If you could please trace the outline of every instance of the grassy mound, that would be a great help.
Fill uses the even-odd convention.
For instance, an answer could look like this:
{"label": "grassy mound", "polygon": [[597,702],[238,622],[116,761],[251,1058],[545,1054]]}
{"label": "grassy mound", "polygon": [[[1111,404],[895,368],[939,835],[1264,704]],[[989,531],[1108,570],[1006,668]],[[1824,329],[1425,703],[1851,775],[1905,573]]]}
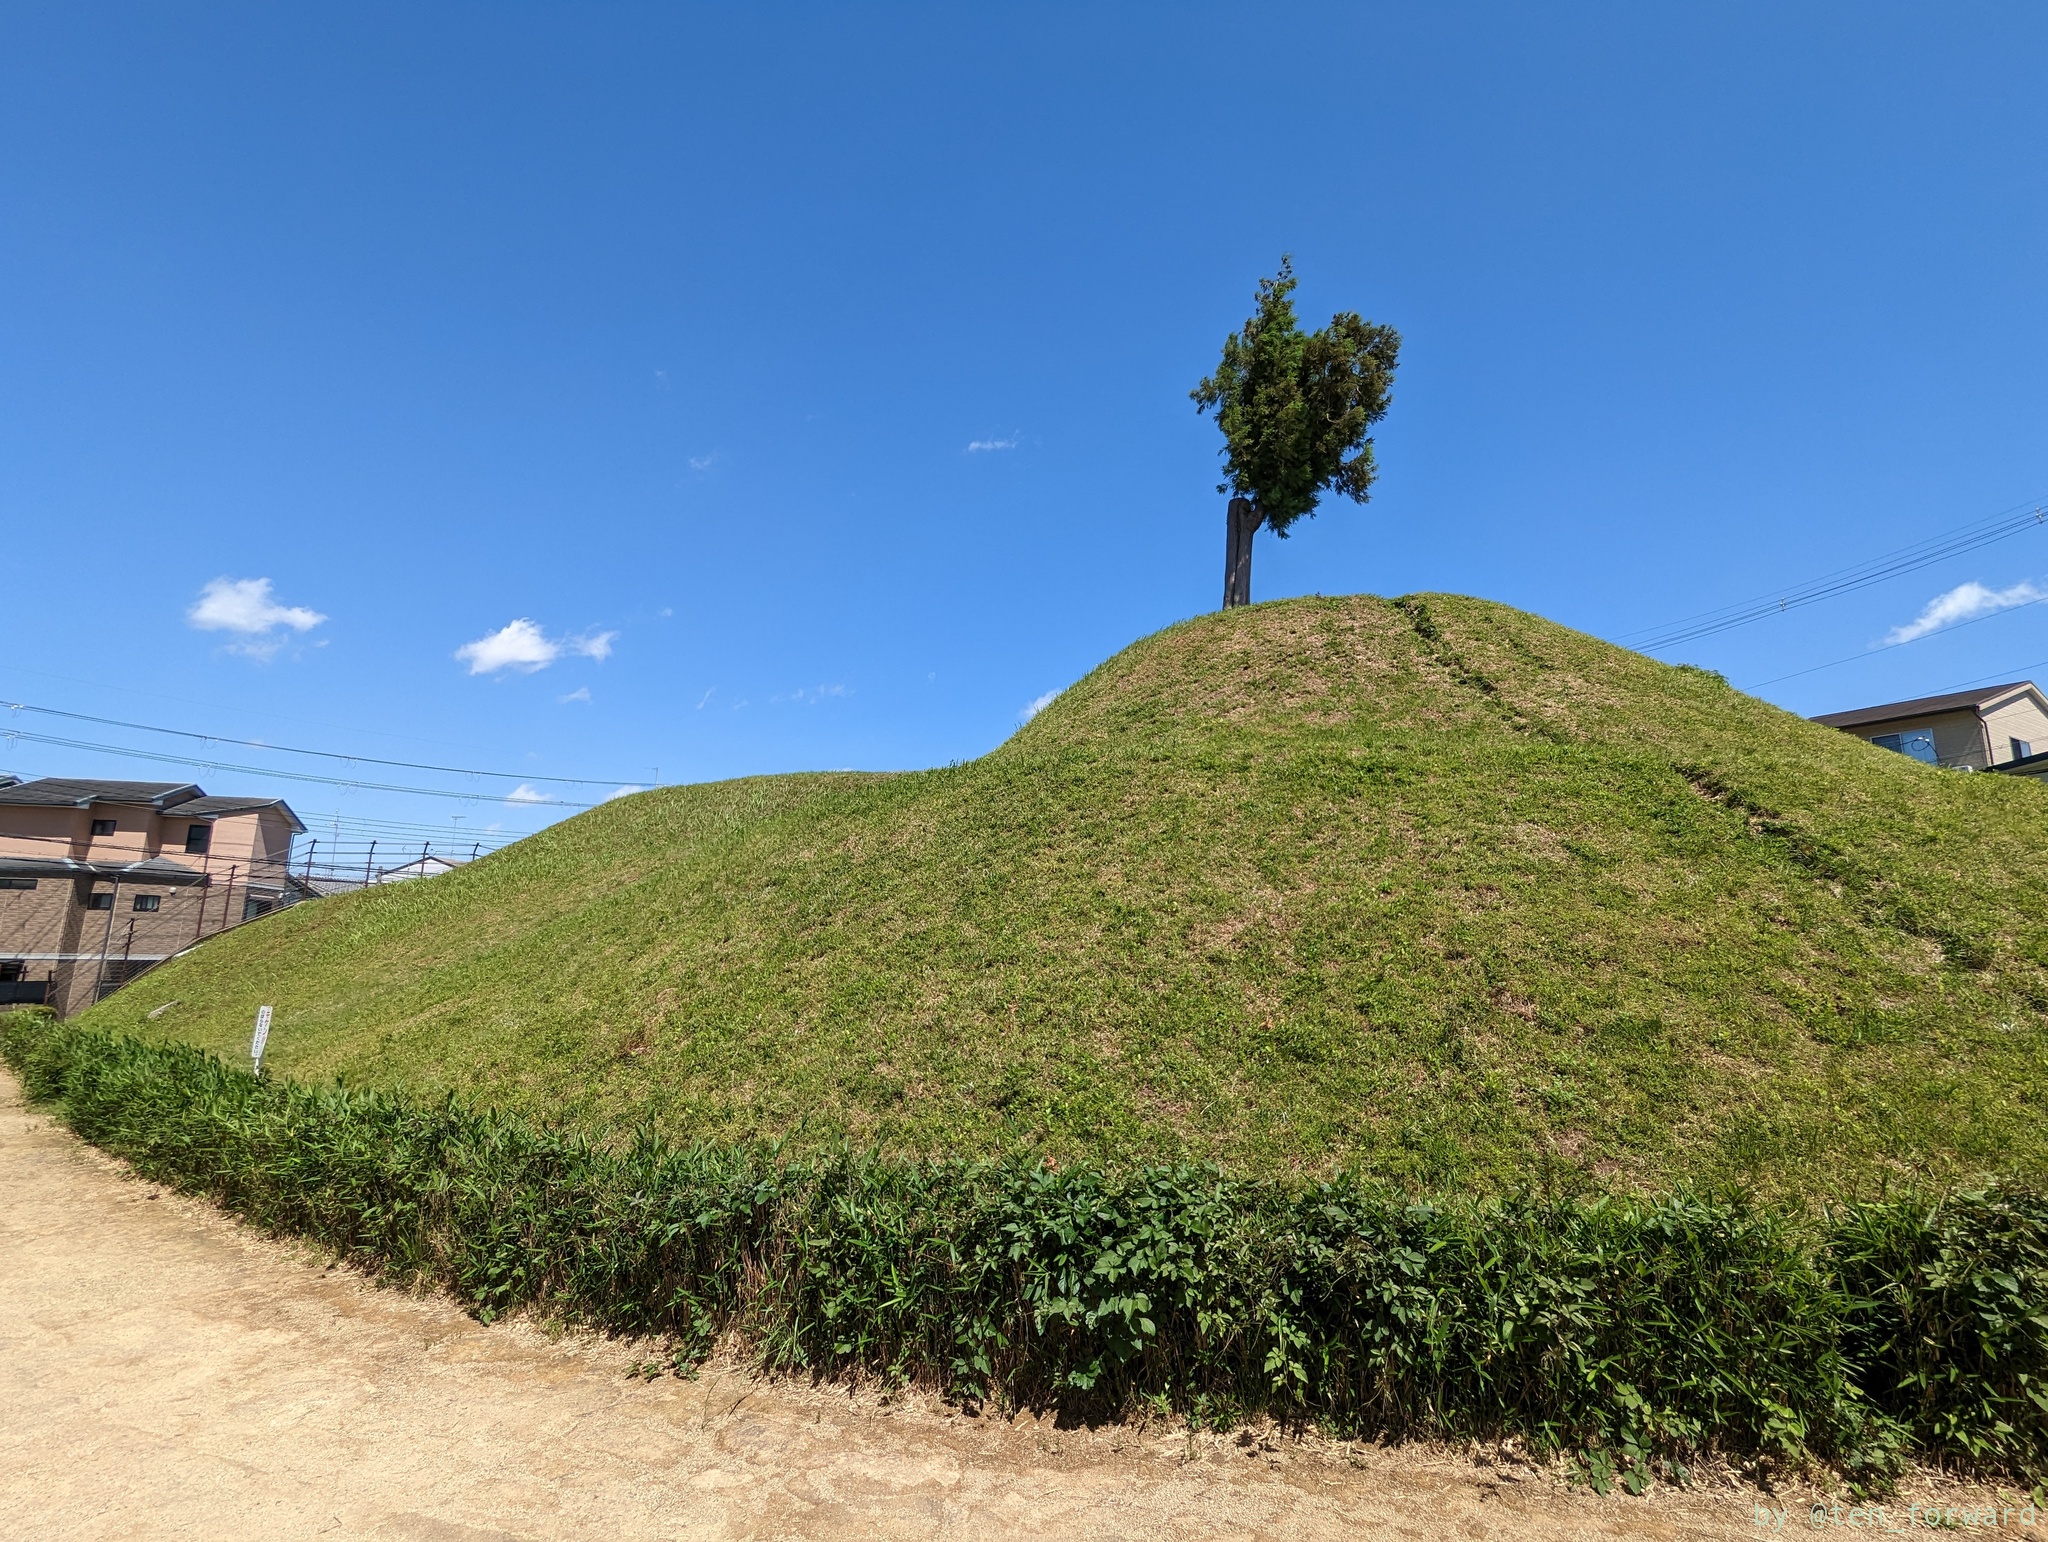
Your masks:
{"label": "grassy mound", "polygon": [[1802,1195],[1870,1189],[1887,1176],[2048,1175],[2042,1068],[2048,988],[2048,792],[2026,780],[1940,772],[1796,719],[1697,671],[1667,667],[1519,612],[1459,597],[1287,601],[1198,619],[1140,641],[1073,687],[1002,747],[972,764],[898,776],[804,775],[662,790],[608,804],[451,875],[305,906],[213,940],[94,1008],[87,1025],[243,1053],[257,1004],[278,1009],[266,1062],[287,1076],[430,1093],[454,1089],[592,1131],[645,1122],[677,1140],[783,1136],[807,1150],[847,1137],[901,1151],[1220,1160],[1247,1174],[1324,1173],[1352,1163],[1407,1183],[1505,1188],[1533,1179],[1641,1189],[1729,1180]]}

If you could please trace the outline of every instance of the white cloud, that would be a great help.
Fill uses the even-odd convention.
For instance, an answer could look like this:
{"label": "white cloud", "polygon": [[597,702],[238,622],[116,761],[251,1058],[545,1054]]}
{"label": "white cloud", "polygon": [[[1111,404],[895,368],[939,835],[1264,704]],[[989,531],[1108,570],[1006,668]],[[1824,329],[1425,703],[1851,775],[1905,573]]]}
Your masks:
{"label": "white cloud", "polygon": [[1969,581],[1932,599],[1911,623],[1893,628],[1885,637],[1886,646],[1904,643],[1960,623],[2011,608],[2048,599],[2048,593],[2029,581],[2023,581],[2003,590],[1993,590],[1976,581]]}
{"label": "white cloud", "polygon": [[578,702],[588,704],[593,700],[587,685],[557,698],[559,703],[566,704]]}
{"label": "white cloud", "polygon": [[965,452],[970,454],[1015,449],[1020,441],[1015,437],[1005,439],[991,439],[970,441]]}
{"label": "white cloud", "polygon": [[647,790],[643,787],[638,785],[625,785],[618,788],[606,796],[602,801],[607,802],[632,795]]}
{"label": "white cloud", "polygon": [[570,638],[550,638],[536,623],[526,618],[516,618],[498,631],[461,646],[453,656],[469,665],[471,675],[491,673],[508,667],[530,673],[546,667],[567,653],[602,660],[610,656],[616,630]]}
{"label": "white cloud", "polygon": [[788,693],[780,693],[770,698],[771,705],[787,702],[804,705],[814,705],[828,698],[842,698],[847,695],[847,688],[842,684],[822,684],[814,687],[800,688]]}
{"label": "white cloud", "polygon": [[693,471],[702,472],[710,468],[717,460],[720,452],[714,451],[703,457],[688,457],[688,463]]}
{"label": "white cloud", "polygon": [[270,578],[236,579],[221,577],[208,582],[186,616],[194,629],[237,633],[242,640],[229,645],[231,651],[264,661],[276,655],[288,640],[280,629],[303,633],[329,619],[311,608],[281,605],[274,597]]}
{"label": "white cloud", "polygon": [[530,785],[522,782],[506,797],[505,802],[512,805],[520,805],[543,804],[552,801],[547,795],[537,790]]}
{"label": "white cloud", "polygon": [[455,658],[469,664],[471,674],[487,673],[510,667],[530,672],[548,666],[559,656],[559,646],[551,640],[530,620],[519,617],[500,630],[463,646],[456,651]]}
{"label": "white cloud", "polygon": [[1046,692],[1025,705],[1020,711],[1020,721],[1028,722],[1056,699],[1061,692],[1056,689]]}

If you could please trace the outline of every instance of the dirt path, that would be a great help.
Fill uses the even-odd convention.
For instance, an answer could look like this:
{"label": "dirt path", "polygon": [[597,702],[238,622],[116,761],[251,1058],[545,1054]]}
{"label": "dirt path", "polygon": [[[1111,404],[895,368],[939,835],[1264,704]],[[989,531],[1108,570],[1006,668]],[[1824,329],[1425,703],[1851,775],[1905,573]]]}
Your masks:
{"label": "dirt path", "polygon": [[[1391,1452],[1117,1430],[1093,1432],[965,1418],[922,1403],[888,1405],[712,1369],[696,1382],[629,1380],[623,1346],[549,1339],[528,1327],[478,1325],[444,1302],[381,1289],[136,1178],[24,1106],[0,1072],[0,1533],[10,1538],[507,1538],[1023,1538],[1712,1537],[1757,1536],[1754,1492],[1726,1489],[1632,1500],[1565,1493],[1546,1475],[1413,1449]],[[1806,1510],[1790,1509],[1784,1530],[1805,1530]]]}

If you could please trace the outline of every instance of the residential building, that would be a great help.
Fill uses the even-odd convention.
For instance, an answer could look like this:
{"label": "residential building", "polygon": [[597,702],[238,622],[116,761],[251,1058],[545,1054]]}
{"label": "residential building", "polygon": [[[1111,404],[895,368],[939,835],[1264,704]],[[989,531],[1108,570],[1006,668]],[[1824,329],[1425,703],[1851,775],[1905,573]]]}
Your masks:
{"label": "residential building", "polygon": [[281,799],[210,797],[197,785],[48,778],[26,781],[0,776],[0,1002],[44,1001],[68,1016],[151,965],[209,936],[293,902],[307,891],[291,872],[293,838],[306,828]]}
{"label": "residential building", "polygon": [[1814,722],[1841,729],[1877,745],[1934,765],[1971,770],[2004,769],[2013,762],[2048,753],[2048,700],[2032,682],[2016,682],[1819,716]]}
{"label": "residential building", "polygon": [[1995,769],[2001,773],[2026,777],[2040,781],[2048,782],[2048,745],[2035,750],[2031,755],[1999,764]]}
{"label": "residential building", "polygon": [[[421,856],[377,872],[369,880],[369,884],[378,885],[409,881],[425,877],[432,877],[453,871],[466,864],[466,858],[423,853]],[[2048,748],[2048,742],[2044,742],[2044,748]]]}

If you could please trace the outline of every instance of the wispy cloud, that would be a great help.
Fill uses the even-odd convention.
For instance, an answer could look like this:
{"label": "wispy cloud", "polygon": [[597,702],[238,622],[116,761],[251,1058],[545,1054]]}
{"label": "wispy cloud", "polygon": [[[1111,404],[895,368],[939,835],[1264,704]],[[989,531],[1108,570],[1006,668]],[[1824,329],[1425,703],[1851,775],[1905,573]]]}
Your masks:
{"label": "wispy cloud", "polygon": [[702,472],[709,469],[718,459],[721,452],[715,450],[701,457],[688,457],[688,464],[693,471]]}
{"label": "wispy cloud", "polygon": [[557,698],[560,704],[578,703],[590,703],[593,699],[587,686],[581,687]]}
{"label": "wispy cloud", "polygon": [[522,782],[506,797],[505,802],[511,805],[521,805],[544,804],[552,801],[547,794],[541,792],[530,785]]}
{"label": "wispy cloud", "polygon": [[847,689],[843,684],[822,684],[814,687],[800,688],[790,692],[777,694],[769,699],[771,704],[791,703],[805,705],[814,705],[828,698],[842,698],[848,694]]}
{"label": "wispy cloud", "polygon": [[1968,581],[1934,598],[1912,622],[1893,628],[1885,637],[1886,646],[1904,643],[1957,624],[2008,609],[2048,599],[2048,593],[2030,581],[2023,581],[2002,590],[1994,590],[1976,581]]}
{"label": "wispy cloud", "polygon": [[471,675],[492,673],[507,668],[529,673],[542,669],[568,654],[600,660],[609,657],[617,632],[609,631],[568,638],[552,638],[530,619],[518,617],[498,631],[461,646],[453,656],[469,665]]}
{"label": "wispy cloud", "polygon": [[187,613],[188,624],[199,630],[237,633],[239,640],[228,645],[230,651],[263,661],[274,657],[289,639],[287,633],[305,633],[328,619],[325,615],[306,607],[282,605],[274,596],[270,578],[233,579],[222,577],[209,581]]}
{"label": "wispy cloud", "polygon": [[1029,702],[1020,710],[1019,717],[1021,722],[1029,722],[1061,694],[1059,689],[1048,691]]}
{"label": "wispy cloud", "polygon": [[1010,450],[1018,447],[1019,439],[1015,436],[1008,438],[978,439],[969,442],[964,453],[970,454]]}
{"label": "wispy cloud", "polygon": [[632,795],[646,790],[643,786],[629,784],[619,787],[605,797],[602,801],[607,802]]}

